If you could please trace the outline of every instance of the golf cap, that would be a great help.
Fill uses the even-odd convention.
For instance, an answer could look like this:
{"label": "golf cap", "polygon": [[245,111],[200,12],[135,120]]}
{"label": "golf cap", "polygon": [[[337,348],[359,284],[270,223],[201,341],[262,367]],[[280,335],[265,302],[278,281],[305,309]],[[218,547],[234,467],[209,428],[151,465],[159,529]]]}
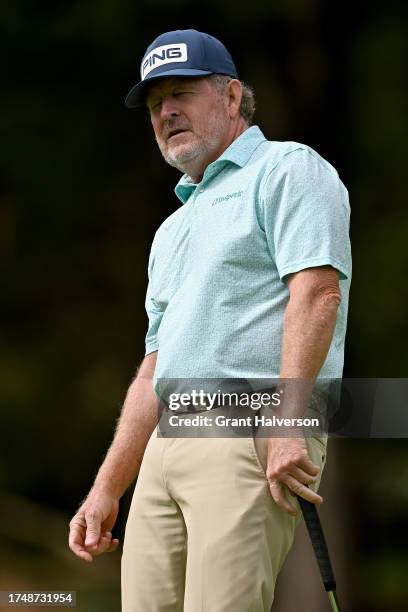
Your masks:
{"label": "golf cap", "polygon": [[223,44],[213,36],[193,29],[187,30],[178,30],[165,33],[156,38],[146,51],[143,57],[140,68],[141,76],[141,81],[132,87],[125,99],[125,104],[129,109],[145,105],[146,87],[151,81],[159,78],[180,76],[187,77],[198,77],[213,74],[220,74],[238,78],[237,71],[231,56]]}

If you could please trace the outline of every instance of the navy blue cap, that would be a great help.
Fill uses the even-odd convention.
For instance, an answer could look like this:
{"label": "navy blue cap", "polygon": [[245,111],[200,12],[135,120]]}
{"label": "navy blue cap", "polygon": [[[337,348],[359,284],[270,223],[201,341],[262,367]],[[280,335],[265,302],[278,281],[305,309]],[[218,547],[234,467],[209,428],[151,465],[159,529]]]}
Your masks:
{"label": "navy blue cap", "polygon": [[129,109],[145,105],[146,86],[155,79],[175,76],[196,77],[214,74],[220,74],[238,78],[237,70],[230,54],[222,43],[213,36],[193,29],[187,30],[178,30],[165,33],[156,38],[146,51],[142,60],[140,69],[141,75],[141,81],[132,87],[125,99],[125,104]]}

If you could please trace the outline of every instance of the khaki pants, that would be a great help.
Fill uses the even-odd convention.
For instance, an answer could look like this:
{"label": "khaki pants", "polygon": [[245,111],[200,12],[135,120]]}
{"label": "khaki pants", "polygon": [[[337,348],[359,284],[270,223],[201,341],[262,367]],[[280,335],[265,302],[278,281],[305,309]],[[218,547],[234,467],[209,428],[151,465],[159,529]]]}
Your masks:
{"label": "khaki pants", "polygon": [[[265,476],[267,438],[158,438],[155,430],[147,445],[127,521],[122,558],[122,612],[271,612],[276,579],[293,541],[295,529],[301,518],[300,509],[297,517],[292,517],[274,503]],[[325,444],[312,437],[307,440],[311,460],[323,468],[325,461]],[[311,487],[317,491],[320,481]],[[294,497],[289,496],[293,504],[298,504]]]}

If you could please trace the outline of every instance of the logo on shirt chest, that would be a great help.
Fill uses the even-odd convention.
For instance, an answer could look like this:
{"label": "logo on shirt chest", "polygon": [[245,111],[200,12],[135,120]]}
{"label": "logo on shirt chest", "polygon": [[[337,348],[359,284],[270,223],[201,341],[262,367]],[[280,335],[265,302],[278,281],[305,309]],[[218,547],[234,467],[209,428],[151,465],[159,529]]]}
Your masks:
{"label": "logo on shirt chest", "polygon": [[240,191],[234,192],[226,195],[218,197],[212,201],[211,206],[213,206],[220,203],[225,202],[233,198],[237,198],[241,196],[242,196],[243,192],[242,190]]}

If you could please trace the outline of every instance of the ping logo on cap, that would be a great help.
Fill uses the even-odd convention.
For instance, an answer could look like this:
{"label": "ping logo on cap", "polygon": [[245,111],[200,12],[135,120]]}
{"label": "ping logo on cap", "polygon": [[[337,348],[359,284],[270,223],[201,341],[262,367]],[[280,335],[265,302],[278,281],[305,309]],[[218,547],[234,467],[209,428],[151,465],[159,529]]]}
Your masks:
{"label": "ping logo on cap", "polygon": [[154,49],[143,59],[141,66],[141,79],[144,80],[150,71],[164,64],[178,62],[186,62],[188,58],[187,51],[187,47],[186,43],[181,43],[177,44],[170,44],[161,46]]}

